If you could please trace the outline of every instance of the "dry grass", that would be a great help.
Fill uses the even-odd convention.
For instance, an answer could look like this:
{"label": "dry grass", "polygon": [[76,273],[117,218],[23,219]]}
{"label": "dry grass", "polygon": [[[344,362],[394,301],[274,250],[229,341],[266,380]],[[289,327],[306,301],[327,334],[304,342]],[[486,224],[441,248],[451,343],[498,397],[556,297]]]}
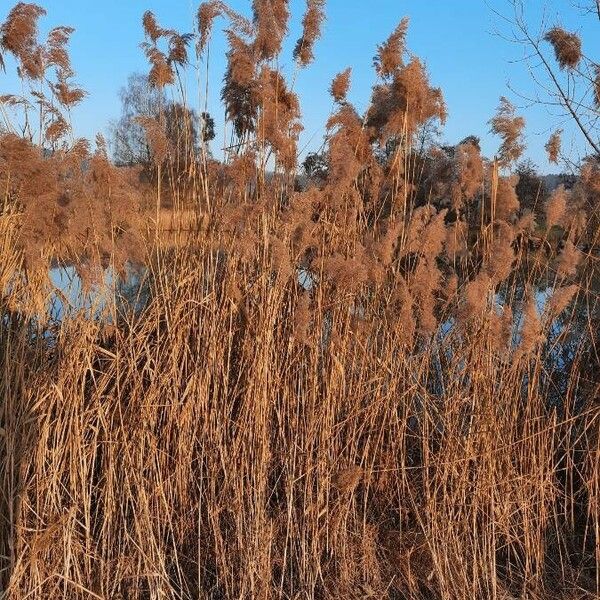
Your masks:
{"label": "dry grass", "polygon": [[[416,58],[406,61],[404,21],[379,49],[376,68],[382,77],[364,117],[345,101],[348,75],[331,87],[337,104],[329,125],[326,180],[297,191],[293,174],[299,121],[299,101],[272,64],[288,28],[286,2],[255,2],[253,24],[214,0],[199,7],[200,52],[205,52],[213,19],[220,15],[230,19],[230,65],[223,95],[234,124],[236,155],[226,166],[199,156],[186,183],[185,211],[159,209],[159,228],[151,224],[155,193],[114,168],[98,153],[98,190],[112,202],[108,215],[94,204],[99,240],[80,242],[81,218],[58,236],[43,227],[25,176],[13,188],[5,175],[15,147],[34,153],[34,145],[2,136],[6,149],[0,156],[3,210],[0,216],[2,325],[0,334],[0,588],[5,599],[60,598],[144,599],[239,598],[339,599],[596,598],[600,592],[600,414],[598,400],[596,229],[594,213],[600,194],[597,162],[589,161],[570,196],[562,190],[535,214],[521,214],[514,179],[499,171],[499,162],[511,162],[520,151],[522,123],[505,102],[494,126],[504,139],[499,161],[484,161],[475,142],[418,151],[412,145],[424,125],[445,118],[443,99]],[[133,217],[149,221],[136,229],[147,245],[137,252],[148,268],[143,308],[125,311],[115,297],[98,320],[76,314],[48,323],[44,260],[74,246],[90,271],[103,250],[110,265],[119,266],[129,238],[116,236]],[[321,21],[321,2],[309,2],[297,62],[308,63]],[[59,215],[62,153],[49,158],[33,154],[56,184],[44,201]],[[151,44],[176,33],[162,29],[149,13],[143,23]],[[167,159],[159,164],[166,188],[177,188]],[[535,286],[551,289],[546,309],[535,305]],[[25,250],[33,239],[37,261],[27,263]],[[91,204],[83,189],[74,198],[77,207]],[[158,54],[149,53],[155,76]]]}

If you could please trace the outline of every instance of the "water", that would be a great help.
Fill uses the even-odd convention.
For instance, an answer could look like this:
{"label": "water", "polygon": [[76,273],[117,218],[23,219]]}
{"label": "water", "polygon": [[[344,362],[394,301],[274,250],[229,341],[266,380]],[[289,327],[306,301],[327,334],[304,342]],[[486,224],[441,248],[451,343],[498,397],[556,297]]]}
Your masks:
{"label": "water", "polygon": [[128,308],[138,311],[144,305],[147,295],[145,270],[131,266],[127,266],[124,278],[117,277],[111,267],[104,271],[101,279],[86,290],[76,268],[72,266],[58,266],[49,270],[49,278],[53,289],[50,295],[48,308],[51,321],[58,322],[62,320],[67,316],[84,316],[90,319],[102,319],[108,322],[114,321],[115,311]]}

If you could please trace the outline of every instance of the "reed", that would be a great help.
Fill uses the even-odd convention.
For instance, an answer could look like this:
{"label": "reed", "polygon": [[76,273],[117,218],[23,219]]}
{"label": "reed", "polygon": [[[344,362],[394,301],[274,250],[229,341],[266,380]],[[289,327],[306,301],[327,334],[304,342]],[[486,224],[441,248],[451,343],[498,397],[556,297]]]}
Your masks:
{"label": "reed", "polygon": [[[348,100],[350,69],[336,76],[330,91],[335,104],[328,126],[324,175],[303,185],[296,176],[301,103],[277,66],[288,26],[288,2],[253,2],[250,20],[214,0],[198,7],[196,59],[206,56],[215,18],[225,18],[230,47],[223,96],[232,134],[229,160],[220,164],[205,152],[189,153],[187,170],[176,169],[163,119],[143,120],[159,179],[145,181],[139,169],[113,166],[100,139],[96,152],[62,137],[46,152],[31,137],[0,133],[0,312],[0,586],[3,598],[194,599],[217,598],[437,598],[596,598],[600,592],[600,478],[597,229],[594,211],[600,197],[598,161],[588,160],[573,191],[557,190],[546,205],[524,213],[509,168],[521,152],[523,121],[506,100],[491,124],[503,141],[495,161],[483,158],[477,141],[469,138],[451,148],[417,144],[427,127],[446,119],[442,91],[431,85],[424,64],[406,51],[406,19],[377,50],[372,101],[362,116]],[[95,318],[77,309],[52,320],[47,299],[55,293],[46,276],[52,260],[70,263],[94,283],[107,267],[122,271],[128,263],[144,264],[145,275],[133,308],[113,293]],[[179,33],[161,27],[151,12],[143,20],[152,83],[177,88],[177,72],[190,67]],[[20,3],[1,28],[1,50],[22,62],[37,42],[35,24],[43,9]],[[294,58],[302,68],[312,59],[324,16],[322,2],[309,0]],[[161,205],[168,190],[179,194],[176,208]]]}

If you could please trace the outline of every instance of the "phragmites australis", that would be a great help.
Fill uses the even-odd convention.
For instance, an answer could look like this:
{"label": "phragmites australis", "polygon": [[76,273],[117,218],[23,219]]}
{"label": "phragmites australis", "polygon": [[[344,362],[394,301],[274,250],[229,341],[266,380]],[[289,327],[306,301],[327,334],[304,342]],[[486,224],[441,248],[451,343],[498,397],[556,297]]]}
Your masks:
{"label": "phragmites australis", "polygon": [[[479,147],[470,142],[463,142],[457,146],[455,151],[456,171],[456,190],[452,195],[453,204],[455,208],[460,202],[472,200],[481,189],[484,178],[484,167]],[[456,197],[458,192],[460,195],[460,200]]]}
{"label": "phragmites australis", "polygon": [[337,74],[333,80],[330,88],[330,92],[334,100],[339,103],[343,103],[346,99],[347,94],[350,86],[350,81],[352,70],[353,69],[349,68]]}
{"label": "phragmites australis", "polygon": [[270,60],[279,54],[281,50],[283,41],[288,29],[289,11],[288,0],[253,0],[253,12],[256,31],[254,42],[254,46],[259,56],[263,60]]}
{"label": "phragmites australis", "polygon": [[307,343],[310,333],[311,315],[310,307],[311,301],[309,292],[305,291],[298,295],[298,298],[294,313],[293,324],[294,338],[302,343]]}
{"label": "phragmites australis", "polygon": [[287,84],[280,72],[264,66],[261,70],[258,80],[258,90],[261,108],[256,131],[260,133],[261,141],[267,142],[275,152],[275,156],[278,164],[289,170],[296,166],[297,154],[297,148],[296,144],[298,135],[302,129],[300,122],[300,108],[298,98],[294,92],[287,88]]}
{"label": "phragmites australis", "polygon": [[163,127],[156,118],[140,116],[135,119],[142,127],[145,133],[146,137],[152,156],[153,160],[156,165],[161,165],[167,157],[169,152],[169,140]]}
{"label": "phragmites australis", "polygon": [[527,291],[523,306],[522,321],[520,332],[520,343],[518,349],[517,356],[526,357],[536,350],[540,343],[544,341],[543,328],[536,302],[535,293],[530,286]]}
{"label": "phragmites australis", "polygon": [[502,177],[498,178],[495,198],[493,199],[495,208],[495,218],[502,220],[510,220],[515,213],[519,210],[520,204],[516,191],[516,187],[518,180],[518,176]]}
{"label": "phragmites australis", "polygon": [[581,251],[575,246],[571,240],[567,240],[564,244],[564,246],[558,257],[557,264],[557,274],[561,277],[571,277],[575,275],[578,267],[583,257]]}
{"label": "phragmites australis", "polygon": [[559,185],[553,192],[545,206],[546,227],[548,231],[553,227],[558,225],[562,225],[563,219],[565,216],[567,205],[567,193],[563,185]]}
{"label": "phragmites australis", "polygon": [[463,220],[458,220],[447,227],[445,239],[445,251],[448,257],[453,261],[459,258],[467,256],[469,251],[468,244],[468,236],[469,230],[468,223]]}
{"label": "phragmites australis", "polygon": [[506,303],[501,309],[500,315],[498,312],[499,307],[489,313],[489,338],[491,346],[498,354],[502,359],[506,358],[511,348],[512,344],[514,320],[512,308]]}
{"label": "phragmites australis", "polygon": [[460,319],[464,324],[471,323],[473,319],[479,318],[483,312],[488,308],[490,291],[492,286],[492,282],[489,276],[484,272],[480,272],[476,277],[465,285],[458,315]]}
{"label": "phragmites australis", "polygon": [[6,20],[0,28],[0,48],[12,54],[20,64],[20,71],[24,76],[34,80],[42,78],[44,72],[43,59],[43,49],[37,42],[37,22],[40,17],[45,15],[46,11],[41,7],[35,4],[20,2],[10,11]]}
{"label": "phragmites australis", "polygon": [[376,70],[378,75],[383,78],[391,77],[399,68],[403,66],[403,55],[405,51],[405,43],[409,22],[408,18],[405,16],[387,40],[382,44],[378,46],[377,54],[374,60]]}
{"label": "phragmites australis", "polygon": [[201,54],[205,49],[209,39],[213,23],[216,18],[221,15],[222,9],[221,2],[214,0],[202,2],[198,8],[197,15],[199,38],[197,45],[198,52]]}
{"label": "phragmites australis", "polygon": [[302,22],[303,28],[301,37],[297,41],[294,51],[294,57],[301,66],[306,66],[312,62],[314,58],[314,45],[321,34],[321,27],[325,17],[324,10],[325,0],[307,0],[307,7]]}
{"label": "phragmites australis", "polygon": [[493,283],[496,284],[505,280],[511,273],[515,258],[515,254],[512,245],[514,241],[514,235],[513,228],[507,223],[503,221],[499,221],[496,225],[494,238],[486,258],[486,271]]}
{"label": "phragmites australis", "polygon": [[341,493],[351,493],[358,485],[363,475],[363,470],[358,466],[354,465],[349,467],[342,469],[335,473],[332,479],[333,484]]}
{"label": "phragmites australis", "polygon": [[547,153],[549,162],[556,164],[558,163],[559,155],[560,155],[562,139],[561,138],[562,134],[562,130],[560,129],[552,133],[545,146],[545,149]]}
{"label": "phragmites australis", "polygon": [[256,77],[257,59],[254,47],[231,29],[227,33],[229,48],[227,54],[227,65],[221,97],[225,106],[227,118],[232,121],[236,134],[241,138],[244,134],[254,130],[256,116],[258,111],[258,104],[256,96]]}
{"label": "phragmites australis", "polygon": [[569,305],[579,290],[579,286],[575,284],[572,284],[567,286],[556,288],[548,300],[544,308],[544,312],[546,317],[551,320],[560,315]]}
{"label": "phragmites australis", "polygon": [[376,85],[373,89],[371,105],[367,113],[367,125],[373,128],[376,136],[382,144],[395,137],[403,137],[410,139],[421,125],[432,119],[438,119],[443,125],[447,115],[446,107],[441,90],[430,85],[428,75],[424,65],[418,58],[414,57],[404,66],[399,67],[395,72],[392,80],[380,85]]}
{"label": "phragmites australis", "polygon": [[516,109],[508,99],[504,96],[500,98],[500,104],[495,115],[490,121],[492,132],[501,138],[502,142],[498,152],[498,161],[501,166],[507,167],[519,159],[525,148],[523,141],[523,130],[525,126],[525,121],[523,117],[516,115]]}
{"label": "phragmites australis", "polygon": [[560,27],[557,26],[552,28],[545,34],[544,39],[552,45],[556,59],[561,69],[575,69],[579,64],[582,58],[582,46],[580,37],[576,34],[568,32]]}
{"label": "phragmites australis", "polygon": [[156,18],[154,14],[150,11],[146,11],[142,18],[142,22],[145,35],[155,44],[158,40],[163,34],[163,30],[158,23]]}
{"label": "phragmites australis", "polygon": [[51,30],[48,35],[46,45],[45,57],[47,65],[54,66],[62,72],[65,76],[71,74],[71,69],[69,55],[66,47],[72,34],[75,30],[71,27],[59,26]]}

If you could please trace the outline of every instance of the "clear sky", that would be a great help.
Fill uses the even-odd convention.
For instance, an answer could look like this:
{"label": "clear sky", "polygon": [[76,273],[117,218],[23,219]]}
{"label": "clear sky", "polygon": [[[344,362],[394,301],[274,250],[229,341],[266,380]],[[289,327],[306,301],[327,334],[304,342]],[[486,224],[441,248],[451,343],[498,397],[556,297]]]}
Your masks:
{"label": "clear sky", "polygon": [[[334,75],[349,66],[353,67],[353,83],[349,98],[361,109],[366,108],[375,78],[372,66],[376,45],[385,39],[404,15],[410,18],[408,48],[427,63],[432,84],[442,88],[450,115],[441,138],[448,143],[456,143],[469,134],[481,136],[485,155],[493,155],[498,143],[489,133],[488,120],[494,113],[501,95],[509,96],[527,120],[527,155],[545,172],[558,170],[546,162],[543,147],[550,133],[563,122],[557,114],[551,114],[546,107],[531,106],[508,88],[527,94],[533,89],[526,65],[521,61],[523,50],[497,34],[509,34],[509,27],[494,13],[494,9],[510,15],[509,0],[328,0],[323,35],[316,47],[316,61],[298,76],[295,84],[301,100],[305,128],[300,145],[313,150],[320,145],[332,103],[326,91]],[[40,23],[43,33],[57,25],[70,25],[76,28],[71,44],[72,63],[77,72],[77,81],[90,95],[75,112],[73,118],[77,134],[93,138],[96,132],[106,132],[109,121],[119,116],[118,91],[132,71],[146,71],[147,65],[139,44],[144,39],[140,20],[145,9],[153,10],[162,26],[183,31],[194,31],[198,0],[37,0],[49,13]],[[527,16],[531,23],[538,22],[543,9],[550,24],[559,23],[582,34],[587,55],[600,57],[600,24],[591,17],[585,17],[566,0],[525,0]],[[226,47],[221,31],[225,21],[217,21],[211,44],[209,88],[209,109],[218,123],[223,121],[223,110],[218,101]],[[291,49],[298,36],[305,0],[291,0],[292,18],[290,39],[282,66],[292,73]],[[0,75],[0,94],[19,90],[10,61],[9,73]],[[576,155],[586,151],[574,129],[566,124],[566,145],[572,144]],[[251,0],[231,0],[229,5],[249,15]],[[14,1],[0,0],[0,18],[2,22]],[[213,149],[218,157],[220,144],[216,139]]]}

